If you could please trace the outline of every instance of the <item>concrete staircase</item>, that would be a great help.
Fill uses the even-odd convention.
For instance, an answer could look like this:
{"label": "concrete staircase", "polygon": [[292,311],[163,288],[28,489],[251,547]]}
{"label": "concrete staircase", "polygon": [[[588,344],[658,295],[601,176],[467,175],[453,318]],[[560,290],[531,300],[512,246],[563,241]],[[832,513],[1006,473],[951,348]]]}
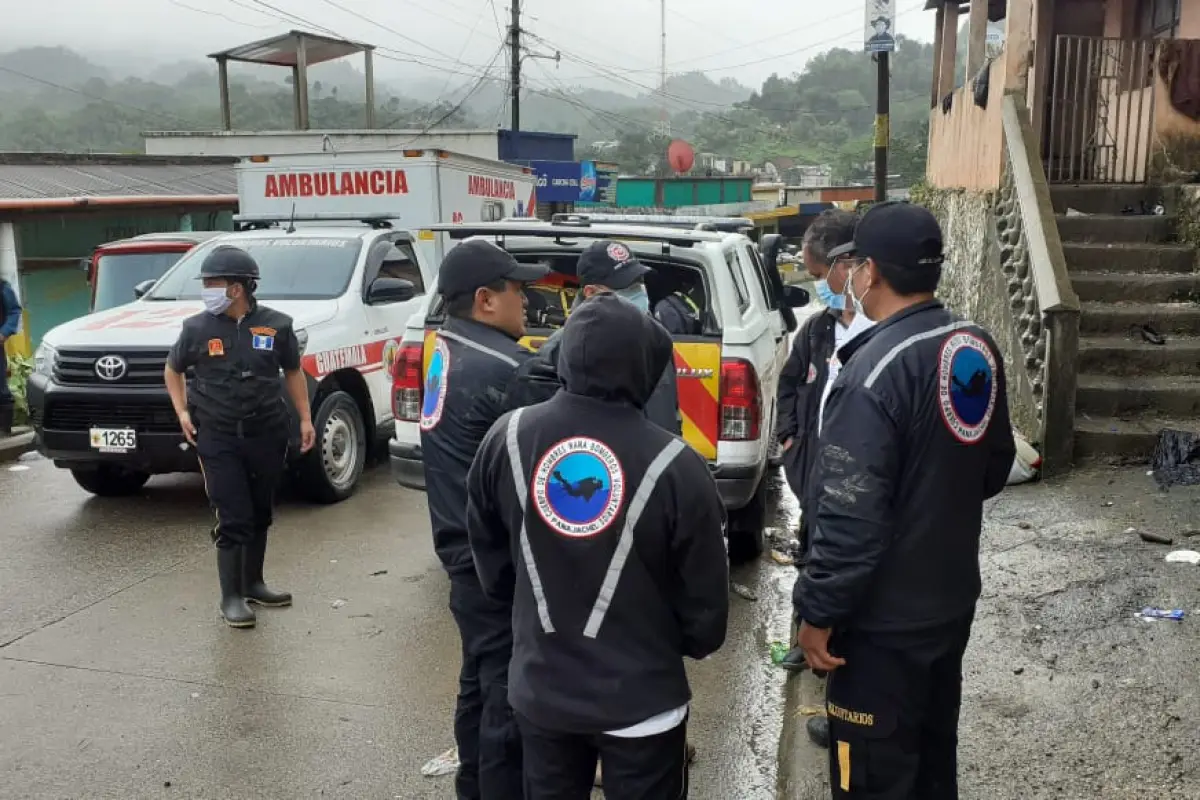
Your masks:
{"label": "concrete staircase", "polygon": [[[1176,242],[1176,217],[1140,215],[1143,202],[1148,210],[1162,202],[1170,213],[1173,204],[1161,188],[1149,186],[1055,186],[1051,191],[1067,265],[1081,305],[1075,448],[1076,458],[1149,459],[1161,429],[1168,427],[1200,431],[1200,281],[1196,248]],[[1136,330],[1147,323],[1167,339],[1164,347],[1147,343]],[[1140,212],[1134,215],[1123,214],[1122,209],[1132,206]],[[1067,209],[1083,212],[1086,216],[1067,215]]]}

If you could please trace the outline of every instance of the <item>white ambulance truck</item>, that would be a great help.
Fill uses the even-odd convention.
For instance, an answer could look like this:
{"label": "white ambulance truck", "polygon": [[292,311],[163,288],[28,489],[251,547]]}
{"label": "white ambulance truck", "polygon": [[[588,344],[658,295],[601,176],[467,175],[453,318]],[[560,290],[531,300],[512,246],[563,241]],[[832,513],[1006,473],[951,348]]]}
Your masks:
{"label": "white ambulance truck", "polygon": [[138,285],[133,302],[63,324],[48,332],[38,347],[28,397],[39,450],[94,495],[136,494],[152,474],[199,470],[193,450],[185,446],[162,377],[165,360],[185,318],[201,311],[199,268],[210,251],[221,244],[242,247],[257,260],[261,273],[257,294],[259,301],[294,317],[318,440],[310,454],[295,458],[293,468],[305,495],[319,502],[335,502],[350,495],[360,479],[371,443],[392,433],[391,368],[409,317],[423,307],[446,243],[427,227],[442,221],[468,223],[531,215],[536,205],[535,176],[521,167],[441,151],[400,150],[249,158],[238,169],[240,210],[237,232],[219,235],[193,248],[160,278]]}

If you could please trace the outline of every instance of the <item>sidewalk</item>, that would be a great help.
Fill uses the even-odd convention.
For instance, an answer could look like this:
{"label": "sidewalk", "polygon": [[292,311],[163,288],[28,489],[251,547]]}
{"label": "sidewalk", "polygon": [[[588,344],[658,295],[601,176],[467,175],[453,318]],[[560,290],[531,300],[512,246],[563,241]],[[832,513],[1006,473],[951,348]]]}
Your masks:
{"label": "sidewalk", "polygon": [[12,437],[0,437],[0,463],[16,460],[23,454],[33,449],[34,445],[34,434],[31,428],[23,426],[14,426]]}
{"label": "sidewalk", "polygon": [[[965,668],[959,763],[961,795],[965,800],[1037,800],[1041,798],[1200,798],[1200,694],[1195,671],[1200,657],[1200,566],[1164,562],[1164,555],[1175,549],[1200,549],[1200,487],[1178,487],[1165,494],[1158,491],[1144,468],[1091,468],[1054,481],[1010,488],[986,507],[982,562],[984,586]],[[781,799],[828,798],[826,755],[807,742],[801,706],[819,704],[817,681],[808,674],[790,681],[780,755]],[[1141,621],[1134,614],[1145,606],[1186,609],[1185,621]],[[1173,546],[1149,544],[1139,539],[1138,530],[1174,537]]]}

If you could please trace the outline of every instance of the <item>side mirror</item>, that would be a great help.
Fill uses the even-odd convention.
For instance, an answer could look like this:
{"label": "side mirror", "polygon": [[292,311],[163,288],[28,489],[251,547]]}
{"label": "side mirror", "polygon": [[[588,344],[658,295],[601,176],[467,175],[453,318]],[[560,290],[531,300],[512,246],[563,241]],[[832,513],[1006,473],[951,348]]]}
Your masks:
{"label": "side mirror", "polygon": [[384,304],[407,301],[416,297],[416,287],[411,281],[396,278],[384,277],[378,277],[371,285],[368,291],[366,302],[370,305]]}
{"label": "side mirror", "polygon": [[760,254],[765,262],[769,265],[774,265],[778,262],[778,257],[783,248],[784,242],[784,237],[778,234],[766,234],[761,237],[759,244]]}
{"label": "side mirror", "polygon": [[135,299],[140,299],[152,289],[157,282],[157,279],[148,279],[135,285],[134,290],[134,295]]}
{"label": "side mirror", "polygon": [[790,308],[800,308],[808,305],[811,298],[810,293],[805,289],[799,286],[791,285],[784,285],[782,292],[782,299],[784,304]]}

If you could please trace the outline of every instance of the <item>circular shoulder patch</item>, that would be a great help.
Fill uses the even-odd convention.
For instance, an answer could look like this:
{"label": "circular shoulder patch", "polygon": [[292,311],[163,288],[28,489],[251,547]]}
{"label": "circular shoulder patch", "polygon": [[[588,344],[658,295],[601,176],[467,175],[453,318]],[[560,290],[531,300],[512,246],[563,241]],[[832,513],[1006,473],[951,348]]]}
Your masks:
{"label": "circular shoulder patch", "polygon": [[965,444],[974,444],[981,440],[987,430],[994,410],[997,392],[995,355],[985,341],[973,333],[959,332],[947,337],[940,351],[938,385],[940,410],[945,423],[956,439]]}
{"label": "circular shoulder patch", "polygon": [[445,340],[438,335],[424,380],[424,391],[419,426],[422,431],[432,431],[439,423],[443,412],[447,391],[450,360],[450,352]]}
{"label": "circular shoulder patch", "polygon": [[630,252],[624,244],[617,242],[613,242],[607,246],[607,255],[614,261],[620,263],[630,260],[631,256]]}
{"label": "circular shoulder patch", "polygon": [[593,537],[609,527],[619,514],[625,490],[623,470],[616,456],[608,446],[597,440],[586,437],[574,437],[559,442],[541,457],[533,474],[532,495],[539,515],[547,525],[564,536],[575,538]]}

